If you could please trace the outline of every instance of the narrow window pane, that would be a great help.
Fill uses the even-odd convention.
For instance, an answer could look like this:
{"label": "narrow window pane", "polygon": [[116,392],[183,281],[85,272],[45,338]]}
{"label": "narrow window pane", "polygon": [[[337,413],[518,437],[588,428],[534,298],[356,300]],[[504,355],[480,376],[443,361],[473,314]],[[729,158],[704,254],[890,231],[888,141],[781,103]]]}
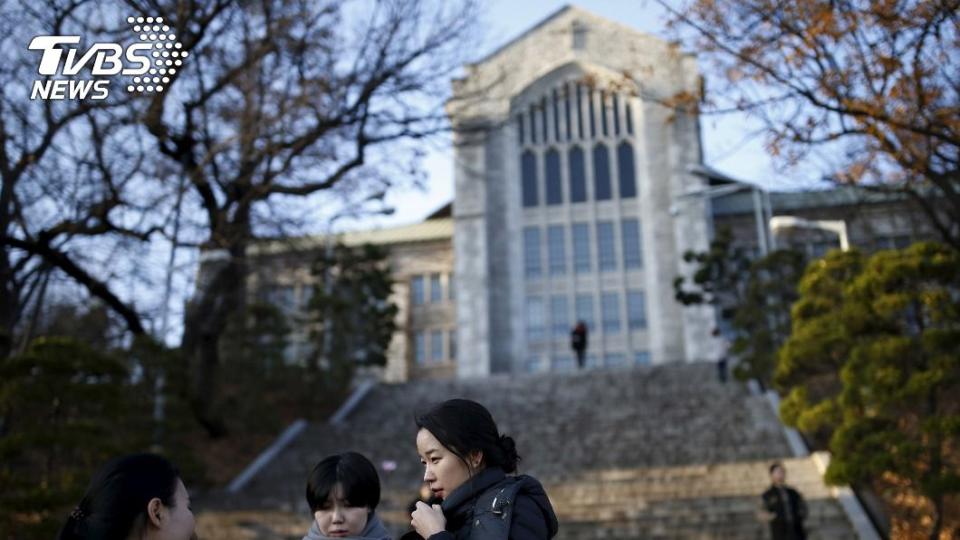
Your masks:
{"label": "narrow window pane", "polygon": [[448,333],[448,358],[452,361],[456,359],[456,330],[450,330]]}
{"label": "narrow window pane", "polygon": [[530,131],[531,143],[535,144],[539,141],[537,140],[536,119],[536,115],[535,106],[531,104],[529,111],[529,123]]}
{"label": "narrow window pane", "polygon": [[633,123],[632,112],[631,107],[629,101],[626,101],[625,106],[626,129],[628,134],[633,135]]}
{"label": "narrow window pane", "polygon": [[541,105],[540,109],[541,115],[542,133],[543,137],[542,139],[544,143],[549,142],[548,123],[547,113],[548,109],[547,99],[545,95],[541,101]]}
{"label": "narrow window pane", "polygon": [[571,203],[586,202],[586,188],[585,165],[583,150],[577,146],[573,146],[569,152],[568,160],[569,160],[570,193]]}
{"label": "narrow window pane", "polygon": [[588,225],[584,223],[573,223],[572,229],[574,256],[574,270],[576,273],[591,272],[590,242],[589,231]]}
{"label": "narrow window pane", "polygon": [[431,332],[431,346],[430,357],[432,363],[438,363],[442,361],[444,357],[443,354],[443,331],[436,330]]}
{"label": "narrow window pane", "polygon": [[596,200],[609,200],[612,196],[612,192],[610,175],[609,154],[607,147],[602,144],[598,144],[593,150],[594,179],[595,183],[594,195]]}
{"label": "narrow window pane", "polygon": [[597,222],[597,233],[598,255],[599,268],[602,272],[616,269],[617,264],[614,240],[613,223],[606,220],[606,222]]}
{"label": "narrow window pane", "polygon": [[528,150],[523,153],[521,160],[522,190],[522,202],[524,207],[534,207],[538,205],[538,195],[536,167],[536,159],[534,153]]}
{"label": "narrow window pane", "polygon": [[645,307],[645,294],[641,291],[627,291],[627,304],[628,326],[631,330],[638,329],[642,329],[647,327],[647,323]]}
{"label": "narrow window pane", "polygon": [[541,259],[540,236],[540,230],[536,227],[524,227],[524,252],[525,274],[528,277],[536,277],[542,275]]}
{"label": "narrow window pane", "polygon": [[549,271],[551,275],[561,275],[565,273],[566,269],[565,240],[564,229],[562,225],[552,225],[547,228],[548,244],[548,257]]}
{"label": "narrow window pane", "polygon": [[608,114],[607,99],[605,91],[600,91],[600,98],[601,107],[600,111],[602,130],[602,135],[605,137],[609,135],[608,128]]}
{"label": "narrow window pane", "polygon": [[448,298],[450,300],[455,300],[455,283],[454,274],[450,273],[448,276],[448,286],[447,284]]}
{"label": "narrow window pane", "polygon": [[592,139],[596,137],[595,105],[594,104],[594,92],[592,88],[588,92],[588,109],[589,113],[590,133]]}
{"label": "narrow window pane", "polygon": [[578,83],[576,86],[576,108],[578,131],[578,135],[581,140],[585,138],[584,125],[583,121],[582,100],[582,85]]}
{"label": "narrow window pane", "polygon": [[414,338],[414,354],[415,362],[419,365],[424,365],[426,362],[426,338],[424,332],[416,332]]}
{"label": "narrow window pane", "polygon": [[617,149],[620,197],[624,199],[636,197],[637,185],[636,187],[634,160],[634,153],[632,145],[628,142],[624,142],[619,145]]}
{"label": "narrow window pane", "polygon": [[651,365],[651,360],[650,353],[647,351],[640,351],[635,353],[635,363],[638,365]]}
{"label": "narrow window pane", "polygon": [[526,298],[526,334],[527,340],[531,342],[544,340],[545,335],[545,321],[543,299],[535,296],[531,296]]}
{"label": "narrow window pane", "polygon": [[575,298],[575,316],[577,321],[582,321],[586,324],[588,331],[595,328],[594,305],[592,294],[578,294]]}
{"label": "narrow window pane", "polygon": [[550,300],[550,313],[553,338],[563,338],[567,337],[571,326],[568,316],[568,301],[566,295],[551,295]]}
{"label": "narrow window pane", "polygon": [[518,140],[520,145],[525,144],[524,122],[522,114],[518,114],[516,120],[517,118],[518,134]]}
{"label": "narrow window pane", "polygon": [[552,92],[553,124],[554,126],[554,139],[557,143],[561,140],[560,131],[559,103],[559,99],[557,89],[553,89]]}
{"label": "narrow window pane", "polygon": [[622,250],[625,269],[642,268],[642,258],[641,241],[639,223],[638,219],[625,219],[622,223]]}
{"label": "narrow window pane", "polygon": [[605,366],[612,367],[616,367],[623,366],[625,363],[624,353],[609,353],[604,355],[604,362]]}
{"label": "narrow window pane", "polygon": [[413,305],[421,305],[425,303],[425,288],[424,277],[421,275],[416,275],[411,280],[411,293]]}
{"label": "narrow window pane", "polygon": [[613,103],[612,111],[613,115],[614,129],[614,134],[619,137],[620,133],[619,108],[619,101],[618,94],[614,93],[612,97]]}
{"label": "narrow window pane", "polygon": [[616,293],[602,293],[601,298],[601,322],[604,333],[609,334],[618,334],[621,330],[619,298]]}
{"label": "narrow window pane", "polygon": [[442,288],[441,281],[439,273],[435,273],[430,275],[430,303],[439,303],[442,299]]}
{"label": "narrow window pane", "polygon": [[569,85],[565,85],[563,90],[564,94],[564,115],[566,131],[566,141],[570,141],[572,137],[572,130],[571,107],[570,103],[571,99],[571,93]]}
{"label": "narrow window pane", "polygon": [[562,184],[560,170],[560,158],[559,153],[556,149],[552,148],[547,151],[545,158],[546,190],[546,201],[548,205],[555,205],[562,204]]}

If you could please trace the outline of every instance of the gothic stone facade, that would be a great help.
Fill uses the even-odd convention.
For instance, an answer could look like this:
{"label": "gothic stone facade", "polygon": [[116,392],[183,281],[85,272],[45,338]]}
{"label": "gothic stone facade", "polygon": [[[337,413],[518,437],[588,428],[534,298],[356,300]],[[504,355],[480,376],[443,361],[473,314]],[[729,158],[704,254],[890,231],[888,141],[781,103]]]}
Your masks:
{"label": "gothic stone facade", "polygon": [[577,320],[585,320],[590,328],[589,362],[596,365],[690,361],[712,358],[714,314],[706,309],[682,309],[673,297],[672,283],[677,274],[690,272],[680,264],[683,251],[705,249],[708,242],[708,214],[704,201],[693,201],[684,213],[673,216],[668,210],[678,195],[704,187],[704,179],[689,172],[701,159],[698,119],[663,105],[664,101],[681,94],[697,95],[701,82],[694,58],[671,44],[571,6],[566,7],[479,62],[467,66],[465,78],[454,81],[454,96],[447,108],[455,130],[454,262],[458,283],[456,306],[459,349],[457,371],[459,377],[483,376],[491,373],[563,369],[571,364],[568,331]]}

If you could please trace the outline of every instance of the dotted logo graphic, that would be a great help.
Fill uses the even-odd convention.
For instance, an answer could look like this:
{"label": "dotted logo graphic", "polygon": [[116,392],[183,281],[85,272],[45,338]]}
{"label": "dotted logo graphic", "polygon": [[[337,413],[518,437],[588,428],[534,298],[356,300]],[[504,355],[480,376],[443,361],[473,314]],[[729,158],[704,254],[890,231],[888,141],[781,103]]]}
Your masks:
{"label": "dotted logo graphic", "polygon": [[172,76],[182,64],[183,60],[188,56],[188,51],[182,50],[183,44],[177,41],[169,26],[165,25],[162,17],[128,17],[127,22],[132,25],[132,31],[138,36],[140,41],[153,43],[152,55],[155,65],[150,67],[146,74],[132,78],[132,83],[125,87],[128,92],[147,93],[162,92]]}

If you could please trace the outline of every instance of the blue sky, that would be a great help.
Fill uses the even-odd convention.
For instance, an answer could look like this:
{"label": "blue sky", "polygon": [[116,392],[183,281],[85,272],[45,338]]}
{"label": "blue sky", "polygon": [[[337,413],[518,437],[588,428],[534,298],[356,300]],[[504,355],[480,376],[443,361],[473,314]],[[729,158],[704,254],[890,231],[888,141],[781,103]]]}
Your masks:
{"label": "blue sky", "polygon": [[[774,188],[811,184],[811,176],[798,170],[787,178],[775,171],[764,149],[762,136],[754,135],[759,126],[742,114],[702,118],[705,157],[708,164],[734,177]],[[346,228],[365,228],[417,222],[453,198],[452,151],[448,146],[429,154],[424,164],[429,175],[424,191],[415,189],[397,190],[388,195],[388,200],[397,210],[391,217],[368,218],[362,221],[344,224]],[[483,21],[484,45],[478,57],[491,51],[528,29],[569,2],[554,0],[488,0]],[[651,0],[585,0],[575,3],[579,7],[647,33],[666,37],[665,11]],[[705,67],[701,58],[701,70]]]}

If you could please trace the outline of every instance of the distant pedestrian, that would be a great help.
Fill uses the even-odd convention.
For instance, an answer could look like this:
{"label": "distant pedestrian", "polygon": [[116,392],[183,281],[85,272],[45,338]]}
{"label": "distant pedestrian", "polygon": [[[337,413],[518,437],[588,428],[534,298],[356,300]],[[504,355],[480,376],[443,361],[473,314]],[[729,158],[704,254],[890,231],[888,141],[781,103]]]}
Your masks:
{"label": "distant pedestrian", "polygon": [[580,319],[571,331],[571,347],[575,353],[579,370],[580,369],[584,368],[585,360],[585,354],[588,343],[588,329],[586,323]]}
{"label": "distant pedestrian", "polygon": [[712,336],[719,341],[719,347],[717,363],[717,367],[718,377],[721,383],[725,383],[727,381],[728,369],[728,362],[730,345],[728,340],[723,336],[718,328],[714,328],[712,332]]}
{"label": "distant pedestrian", "polygon": [[806,535],[803,523],[809,513],[805,501],[799,492],[785,484],[786,472],[784,465],[777,461],[770,466],[769,471],[772,486],[762,494],[762,517],[770,523],[771,540],[806,540]]}

